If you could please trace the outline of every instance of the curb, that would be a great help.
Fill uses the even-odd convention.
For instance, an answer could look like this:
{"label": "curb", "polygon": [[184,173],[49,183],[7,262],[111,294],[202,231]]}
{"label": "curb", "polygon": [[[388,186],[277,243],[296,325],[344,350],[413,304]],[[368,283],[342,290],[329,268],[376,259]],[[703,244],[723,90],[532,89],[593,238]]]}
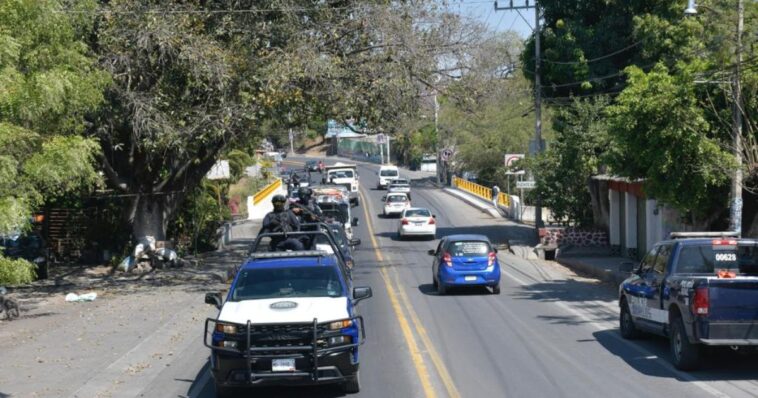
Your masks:
{"label": "curb", "polygon": [[503,217],[498,211],[491,207],[483,204],[481,200],[477,198],[473,198],[469,195],[454,189],[450,188],[443,188],[442,191],[450,195],[462,200],[472,206],[476,207],[484,213],[489,215],[493,218],[501,218]]}
{"label": "curb", "polygon": [[592,277],[601,281],[611,283],[615,285],[619,285],[629,276],[618,272],[604,269],[584,263],[579,259],[562,257],[557,257],[554,261],[575,271],[580,274]]}

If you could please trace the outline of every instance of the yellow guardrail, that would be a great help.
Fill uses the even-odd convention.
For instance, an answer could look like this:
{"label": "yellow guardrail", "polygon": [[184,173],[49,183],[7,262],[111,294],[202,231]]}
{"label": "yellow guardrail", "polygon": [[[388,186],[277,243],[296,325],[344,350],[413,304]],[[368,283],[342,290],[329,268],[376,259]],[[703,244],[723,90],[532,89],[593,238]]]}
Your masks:
{"label": "yellow guardrail", "polygon": [[253,198],[253,204],[256,205],[260,202],[264,200],[273,192],[281,187],[282,183],[282,179],[276,179],[271,183],[255,194]]}
{"label": "yellow guardrail", "polygon": [[[458,177],[453,177],[453,186],[477,196],[488,201],[492,201],[492,189],[466,180]],[[506,207],[510,206],[509,196],[506,194],[501,192],[498,196],[498,204]]]}

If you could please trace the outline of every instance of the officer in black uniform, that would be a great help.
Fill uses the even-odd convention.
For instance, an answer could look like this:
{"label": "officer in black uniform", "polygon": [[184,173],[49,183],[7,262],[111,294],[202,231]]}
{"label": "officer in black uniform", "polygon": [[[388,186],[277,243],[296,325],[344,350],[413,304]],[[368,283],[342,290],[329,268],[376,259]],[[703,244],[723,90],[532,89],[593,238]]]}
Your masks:
{"label": "officer in black uniform", "polygon": [[262,228],[260,233],[285,233],[281,236],[272,236],[270,246],[274,250],[284,251],[285,250],[303,250],[303,245],[299,240],[292,237],[287,238],[286,233],[300,231],[300,222],[295,214],[289,209],[285,208],[287,200],[283,195],[275,195],[272,199],[274,210],[268,213],[264,218]]}

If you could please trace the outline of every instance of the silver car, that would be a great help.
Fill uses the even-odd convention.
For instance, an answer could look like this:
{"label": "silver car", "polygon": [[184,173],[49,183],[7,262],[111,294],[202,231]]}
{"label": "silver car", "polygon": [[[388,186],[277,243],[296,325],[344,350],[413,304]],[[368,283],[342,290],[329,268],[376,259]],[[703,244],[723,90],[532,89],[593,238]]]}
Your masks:
{"label": "silver car", "polygon": [[388,193],[405,193],[410,200],[411,196],[411,188],[409,180],[401,178],[395,180],[388,185]]}

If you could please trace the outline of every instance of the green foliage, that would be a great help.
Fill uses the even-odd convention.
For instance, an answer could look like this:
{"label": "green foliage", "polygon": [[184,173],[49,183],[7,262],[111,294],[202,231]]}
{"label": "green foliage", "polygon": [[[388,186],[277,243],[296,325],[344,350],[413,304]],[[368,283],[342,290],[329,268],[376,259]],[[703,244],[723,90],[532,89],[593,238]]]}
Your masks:
{"label": "green foliage", "polygon": [[36,265],[23,259],[10,259],[0,254],[0,285],[18,285],[30,283],[36,278]]}
{"label": "green foliage", "polygon": [[[0,234],[26,228],[28,217],[45,201],[96,184],[99,179],[93,164],[98,145],[77,135],[85,129],[84,115],[94,110],[102,101],[102,92],[109,79],[107,73],[100,71],[80,36],[92,19],[81,14],[72,14],[57,12],[64,6],[64,2],[53,0],[11,0],[0,3],[0,180]],[[77,1],[77,8],[84,10],[94,8],[94,1]],[[5,262],[6,267],[17,266],[19,262]]]}
{"label": "green foliage", "polygon": [[224,193],[228,188],[228,184],[215,181],[204,180],[202,185],[194,190],[183,203],[169,227],[169,238],[178,243],[177,248],[181,254],[216,249],[218,237],[217,230],[225,222],[231,219],[231,214],[226,204],[226,197]]}
{"label": "green foliage", "polygon": [[598,173],[601,165],[600,155],[607,149],[609,144],[608,127],[604,112],[609,100],[603,96],[596,99],[575,99],[571,107],[564,107],[555,115],[554,122],[555,140],[544,154],[536,158],[529,159],[528,166],[534,173],[537,184],[535,191],[543,197],[543,205],[550,208],[555,218],[583,226],[590,226],[594,223],[592,211],[589,184],[590,177]]}
{"label": "green foliage", "polygon": [[684,72],[673,76],[666,67],[660,64],[647,74],[635,66],[628,68],[629,85],[608,110],[613,145],[608,157],[612,168],[617,174],[634,179],[645,178],[645,191],[651,196],[685,211],[698,211],[708,208],[713,198],[709,193],[711,189],[726,183],[728,175],[725,171],[734,160],[721,147],[718,141],[707,134],[711,128],[704,116],[704,110],[698,105],[693,74]]}

